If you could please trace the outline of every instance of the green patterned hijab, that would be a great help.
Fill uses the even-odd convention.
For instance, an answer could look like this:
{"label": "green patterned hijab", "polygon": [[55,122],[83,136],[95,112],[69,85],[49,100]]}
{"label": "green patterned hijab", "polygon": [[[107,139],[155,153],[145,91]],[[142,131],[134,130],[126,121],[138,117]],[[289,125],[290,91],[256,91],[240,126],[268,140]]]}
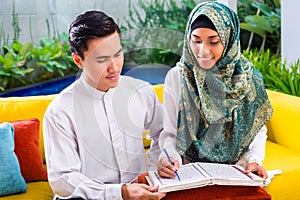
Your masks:
{"label": "green patterned hijab", "polygon": [[[177,141],[176,148],[180,155],[193,162],[198,161],[226,163],[236,163],[244,154],[257,133],[270,118],[273,112],[265,90],[261,74],[253,66],[241,53],[240,46],[240,29],[239,20],[237,14],[229,8],[222,4],[217,2],[206,2],[198,5],[191,13],[187,25],[184,42],[183,54],[180,61],[176,64],[182,69],[182,76],[181,95],[179,104],[178,125]],[[190,45],[191,25],[197,19],[199,15],[206,15],[214,24],[224,46],[224,50],[222,56],[212,69],[206,70],[201,69],[197,61],[192,52]]]}

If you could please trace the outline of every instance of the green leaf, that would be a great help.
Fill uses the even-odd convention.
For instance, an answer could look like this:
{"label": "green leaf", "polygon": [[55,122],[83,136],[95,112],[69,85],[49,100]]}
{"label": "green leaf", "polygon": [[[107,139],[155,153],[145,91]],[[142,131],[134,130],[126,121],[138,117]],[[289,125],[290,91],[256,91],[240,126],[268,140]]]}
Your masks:
{"label": "green leaf", "polygon": [[264,3],[254,2],[252,4],[255,8],[260,9],[262,13],[266,15],[270,15],[272,11],[269,9],[268,5]]}
{"label": "green leaf", "polygon": [[42,62],[37,62],[34,64],[38,67],[46,67],[46,63]]}
{"label": "green leaf", "polygon": [[64,76],[64,74],[63,70],[59,68],[58,70],[57,70],[60,75],[63,76]]}
{"label": "green leaf", "polygon": [[290,73],[287,77],[289,82],[289,85],[291,89],[292,94],[295,95],[296,94],[295,87],[291,76]]}
{"label": "green leaf", "polygon": [[0,64],[3,64],[4,63],[4,59],[3,56],[0,55]]}
{"label": "green leaf", "polygon": [[16,74],[21,76],[25,76],[26,73],[25,70],[23,70],[17,69],[13,71],[15,75]]}
{"label": "green leaf", "polygon": [[31,52],[32,48],[32,44],[28,42],[24,44],[20,49],[20,53],[25,59],[26,54],[30,52]]}
{"label": "green leaf", "polygon": [[15,67],[14,61],[10,59],[7,59],[5,58],[3,66],[3,69],[8,71],[13,68]]}
{"label": "green leaf", "polygon": [[25,69],[23,70],[25,74],[27,74],[33,72],[35,70],[32,68],[27,68],[29,69]]}
{"label": "green leaf", "polygon": [[[0,70],[0,76],[10,76],[11,74],[3,70]],[[1,81],[3,81],[2,79]]]}
{"label": "green leaf", "polygon": [[56,67],[60,69],[67,69],[67,67],[63,65],[56,61],[49,61],[48,64],[53,67]]}
{"label": "green leaf", "polygon": [[42,46],[50,46],[51,44],[51,43],[50,39],[46,38],[41,38],[41,40],[40,41]]}
{"label": "green leaf", "polygon": [[45,67],[47,71],[52,73],[53,71],[54,73],[54,70],[52,66],[47,65],[43,66]]}
{"label": "green leaf", "polygon": [[264,37],[265,32],[266,31],[262,29],[251,25],[251,24],[243,22],[243,23],[240,24],[241,29],[247,30],[247,31],[256,33],[257,34],[262,37]]}
{"label": "green leaf", "polygon": [[52,60],[60,58],[62,55],[62,51],[59,50],[59,51],[50,57],[49,60]]}
{"label": "green leaf", "polygon": [[9,44],[5,44],[4,43],[3,48],[10,53],[14,53],[13,47],[8,45]]}
{"label": "green leaf", "polygon": [[65,41],[63,42],[68,43],[68,37],[69,37],[67,33],[62,33],[61,36],[62,41]]}
{"label": "green leaf", "polygon": [[12,49],[13,47],[14,51],[19,52],[22,47],[22,44],[20,42],[16,41],[12,44]]}
{"label": "green leaf", "polygon": [[281,83],[281,80],[277,77],[268,76],[268,78],[274,82],[277,87],[278,88],[283,92],[287,94],[291,94],[291,92],[282,81]]}
{"label": "green leaf", "polygon": [[256,15],[252,15],[254,16],[249,16],[245,17],[245,21],[247,22],[254,27],[262,29],[269,32],[273,32],[273,29],[270,23],[265,17]]}

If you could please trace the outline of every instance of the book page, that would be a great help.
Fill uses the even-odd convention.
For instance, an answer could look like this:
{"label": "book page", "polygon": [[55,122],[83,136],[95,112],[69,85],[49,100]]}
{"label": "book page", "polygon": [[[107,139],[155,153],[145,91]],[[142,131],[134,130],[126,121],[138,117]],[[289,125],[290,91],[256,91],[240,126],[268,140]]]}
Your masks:
{"label": "book page", "polygon": [[248,176],[234,168],[232,165],[221,164],[207,163],[198,163],[199,166],[207,173],[212,177],[216,178],[233,179],[237,179],[252,180]]}
{"label": "book page", "polygon": [[211,181],[210,177],[205,173],[197,166],[193,163],[190,164],[182,165],[177,172],[180,178],[180,182],[177,177],[171,178],[164,178],[159,176],[157,172],[158,171],[150,171],[149,173],[149,177],[150,181],[148,181],[150,185],[158,185],[159,187],[158,193],[159,192],[166,192],[180,190],[198,187],[208,185],[212,182]]}
{"label": "book page", "polygon": [[[203,179],[207,179],[208,177],[202,172],[193,165],[192,164],[188,164],[186,165],[182,165],[177,172],[181,180],[180,181],[181,183],[188,182],[198,181]],[[178,178],[177,177],[171,178],[165,178],[161,177],[156,173],[158,172],[154,172],[156,177],[160,181],[161,185],[178,184],[179,182]]]}

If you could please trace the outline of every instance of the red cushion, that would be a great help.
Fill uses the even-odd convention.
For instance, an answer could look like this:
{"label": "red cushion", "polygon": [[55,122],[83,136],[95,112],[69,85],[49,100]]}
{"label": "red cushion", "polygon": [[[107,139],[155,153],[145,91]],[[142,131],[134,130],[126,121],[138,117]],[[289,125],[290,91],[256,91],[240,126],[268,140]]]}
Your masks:
{"label": "red cushion", "polygon": [[43,164],[42,157],[39,148],[39,132],[40,122],[36,117],[31,119],[14,121],[15,122],[10,122],[14,127],[15,135],[14,139],[15,143],[15,152],[19,161],[21,172],[26,182],[47,180],[47,173],[46,169]]}
{"label": "red cushion", "polygon": [[[258,186],[231,186],[211,185],[213,186],[208,186],[197,188],[185,190],[170,192],[166,194],[164,200],[195,200],[199,199],[204,200],[214,200],[212,199],[224,200],[271,200],[271,196],[262,188]],[[145,176],[148,174],[143,174],[138,177],[138,182],[148,184]]]}

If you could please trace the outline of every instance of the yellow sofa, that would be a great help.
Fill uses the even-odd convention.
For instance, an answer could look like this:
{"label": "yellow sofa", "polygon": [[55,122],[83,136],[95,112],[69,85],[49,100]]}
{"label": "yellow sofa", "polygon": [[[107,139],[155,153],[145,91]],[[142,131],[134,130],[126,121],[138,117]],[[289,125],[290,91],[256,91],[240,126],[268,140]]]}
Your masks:
{"label": "yellow sofa", "polygon": [[[300,176],[300,145],[297,144],[300,142],[299,126],[300,122],[300,98],[271,91],[267,91],[274,109],[274,115],[268,123],[268,138],[266,150],[266,156],[264,164],[267,170],[280,169],[282,170],[282,175],[278,175],[273,178],[271,184],[265,188],[272,197],[273,200],[289,200],[300,199],[300,192],[299,188]],[[20,97],[0,98],[0,122],[8,121],[12,121],[31,118],[35,117],[39,119],[42,125],[44,113],[48,105],[56,95],[48,95],[46,96]],[[0,199],[24,200],[41,199],[52,199],[52,191],[47,181],[39,181],[27,183],[28,188],[26,193],[0,197]],[[162,101],[163,89],[163,85],[153,86],[160,100]],[[45,162],[42,132],[42,128],[40,128],[40,151]],[[149,141],[144,139],[145,146],[149,146]]]}

